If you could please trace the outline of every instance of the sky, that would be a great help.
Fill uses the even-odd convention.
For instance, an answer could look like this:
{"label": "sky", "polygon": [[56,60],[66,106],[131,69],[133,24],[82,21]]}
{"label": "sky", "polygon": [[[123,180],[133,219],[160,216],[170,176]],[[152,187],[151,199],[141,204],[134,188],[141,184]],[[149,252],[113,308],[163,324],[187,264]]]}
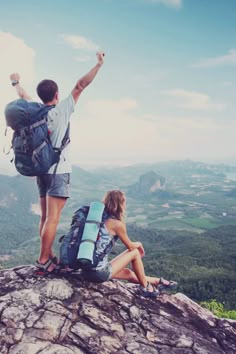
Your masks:
{"label": "sky", "polygon": [[71,118],[71,147],[73,164],[86,168],[101,166],[130,165],[138,163],[149,163],[168,160],[189,159],[208,162],[225,162],[236,161],[236,105],[235,101],[236,87],[236,0],[56,0],[35,0],[7,1],[0,0],[0,137],[0,174],[14,168],[10,162],[10,155],[3,154],[3,149],[8,150],[11,131],[4,137],[5,125],[4,108],[7,103],[17,97],[9,79],[10,72],[20,72],[22,85],[37,101],[36,88],[38,81],[46,78],[55,80],[59,86],[61,99],[69,95],[77,80],[89,71],[96,63],[96,52],[101,50],[105,52],[105,61],[96,78],[83,92],[76,106],[75,112]]}

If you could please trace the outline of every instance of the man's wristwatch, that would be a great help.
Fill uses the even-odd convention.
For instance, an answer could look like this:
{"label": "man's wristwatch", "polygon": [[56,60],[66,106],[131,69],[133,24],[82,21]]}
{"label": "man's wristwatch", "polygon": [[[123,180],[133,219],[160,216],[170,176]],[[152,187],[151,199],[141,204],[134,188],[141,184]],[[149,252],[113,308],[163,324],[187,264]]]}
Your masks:
{"label": "man's wristwatch", "polygon": [[12,86],[15,86],[20,83],[19,82],[18,80],[12,80],[11,82]]}

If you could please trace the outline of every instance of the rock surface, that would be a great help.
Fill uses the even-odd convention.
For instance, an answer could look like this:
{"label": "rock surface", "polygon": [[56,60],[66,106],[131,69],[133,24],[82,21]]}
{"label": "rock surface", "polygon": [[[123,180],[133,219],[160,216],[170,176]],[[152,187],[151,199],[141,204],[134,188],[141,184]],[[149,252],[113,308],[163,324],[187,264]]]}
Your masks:
{"label": "rock surface", "polygon": [[34,268],[30,266],[22,266],[17,268],[0,271],[0,354],[123,354],[236,354],[236,322],[217,318],[181,293],[174,295],[164,294],[154,300],[144,298],[137,294],[137,286],[116,281],[112,281],[97,285],[84,281],[79,273],[64,277],[36,277],[33,273]]}

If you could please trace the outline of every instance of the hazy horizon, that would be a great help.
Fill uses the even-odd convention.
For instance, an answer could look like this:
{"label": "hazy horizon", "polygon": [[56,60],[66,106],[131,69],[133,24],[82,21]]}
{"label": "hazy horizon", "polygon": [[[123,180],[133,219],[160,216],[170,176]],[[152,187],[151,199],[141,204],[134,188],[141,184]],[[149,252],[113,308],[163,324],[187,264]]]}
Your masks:
{"label": "hazy horizon", "polygon": [[[155,161],[150,162],[144,161],[137,162],[131,163],[120,163],[122,162],[115,163],[105,161],[102,163],[93,162],[81,163],[82,164],[76,163],[71,166],[81,168],[85,170],[91,171],[98,170],[103,168],[108,169],[113,169],[127,167],[131,167],[135,166],[144,165],[150,166],[155,164],[162,163],[178,162],[187,161],[192,161],[196,163],[201,163],[213,165],[218,165],[223,164],[229,166],[236,167],[236,157],[222,160],[213,159],[211,160],[197,159],[171,159]],[[8,163],[3,164],[0,160],[0,175],[11,175],[9,176],[19,175],[15,168],[13,162],[12,164],[9,159]]]}

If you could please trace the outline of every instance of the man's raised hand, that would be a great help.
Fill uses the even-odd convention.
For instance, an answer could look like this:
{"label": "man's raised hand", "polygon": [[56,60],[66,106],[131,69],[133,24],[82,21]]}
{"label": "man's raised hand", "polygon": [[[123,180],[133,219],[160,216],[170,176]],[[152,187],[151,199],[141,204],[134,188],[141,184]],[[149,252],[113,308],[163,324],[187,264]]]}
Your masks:
{"label": "man's raised hand", "polygon": [[19,73],[12,73],[10,76],[10,80],[13,81],[20,81],[20,77]]}
{"label": "man's raised hand", "polygon": [[104,59],[105,53],[103,52],[98,52],[97,51],[96,56],[97,54],[98,64],[102,65],[104,63]]}

